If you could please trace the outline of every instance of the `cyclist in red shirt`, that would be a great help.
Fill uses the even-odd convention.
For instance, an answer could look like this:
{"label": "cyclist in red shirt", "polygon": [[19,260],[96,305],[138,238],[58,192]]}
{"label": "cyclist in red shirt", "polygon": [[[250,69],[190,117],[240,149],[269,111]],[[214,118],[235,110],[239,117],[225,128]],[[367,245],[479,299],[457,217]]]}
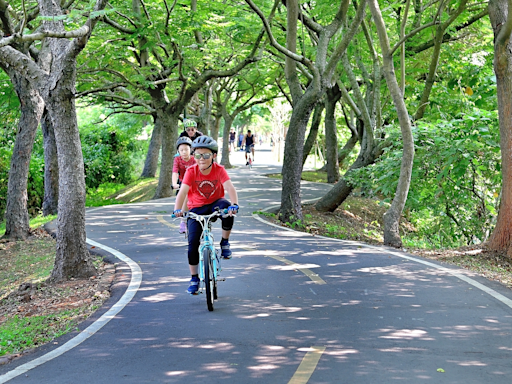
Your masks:
{"label": "cyclist in red shirt", "polygon": [[[188,137],[179,137],[176,143],[176,147],[179,155],[174,158],[172,175],[172,188],[178,191],[180,188],[181,183],[185,175],[186,170],[190,167],[196,164],[195,159],[191,156],[191,152],[192,140]],[[182,218],[180,225],[179,233],[186,233],[186,220]],[[185,204],[186,207],[186,201]]]}
{"label": "cyclist in red shirt", "polygon": [[[229,238],[234,221],[233,214],[237,213],[239,208],[237,192],[224,167],[214,162],[218,152],[218,143],[209,136],[201,136],[193,141],[192,146],[197,164],[187,169],[186,173],[176,200],[174,214],[179,217],[183,216],[185,197],[188,197],[188,207],[190,211],[200,215],[207,215],[213,213],[216,208],[228,209],[228,216],[222,219],[222,239],[220,243],[223,259],[230,259],[232,254],[230,249]],[[202,229],[201,224],[194,220],[188,220],[188,258],[190,271],[192,276],[188,290],[189,294],[196,294],[199,287],[198,267],[199,255],[198,251]],[[224,189],[228,194],[231,202],[224,198]]]}

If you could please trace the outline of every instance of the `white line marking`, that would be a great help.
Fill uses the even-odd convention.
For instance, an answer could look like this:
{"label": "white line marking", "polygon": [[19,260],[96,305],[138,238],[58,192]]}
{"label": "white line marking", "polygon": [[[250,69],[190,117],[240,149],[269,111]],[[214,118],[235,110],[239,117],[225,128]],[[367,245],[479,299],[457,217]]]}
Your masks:
{"label": "white line marking", "polygon": [[[314,236],[308,233],[296,231],[290,228],[278,226],[263,219],[258,215],[253,213],[252,216],[257,220],[268,225],[284,230],[291,231],[306,237],[313,237],[319,239],[324,239],[350,245],[356,245],[360,247],[368,248],[382,253],[386,253],[434,268],[449,274],[477,288],[493,297],[509,307],[512,308],[512,300],[490,288],[478,282],[463,274],[463,270],[457,269],[453,269],[440,266],[433,263],[393,251],[355,241],[350,241],[331,238],[323,236],[315,235]],[[262,212],[277,208],[280,206],[272,206],[262,210]],[[310,201],[319,200],[317,199],[307,200]]]}
{"label": "white line marking", "polygon": [[61,355],[82,343],[98,331],[118,314],[132,299],[138,290],[142,280],[142,272],[138,264],[128,257],[120,252],[114,249],[91,240],[87,238],[86,242],[93,246],[104,249],[129,265],[132,274],[130,283],[126,291],[117,303],[116,303],[105,313],[97,320],[75,337],[56,349],[38,358],[24,364],[0,376],[0,383],[4,383],[24,373]]}

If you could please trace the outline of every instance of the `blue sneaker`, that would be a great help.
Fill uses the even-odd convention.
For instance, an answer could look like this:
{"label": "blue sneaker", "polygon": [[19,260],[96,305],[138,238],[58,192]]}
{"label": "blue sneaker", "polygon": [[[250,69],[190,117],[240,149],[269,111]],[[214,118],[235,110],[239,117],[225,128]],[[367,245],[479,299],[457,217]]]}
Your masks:
{"label": "blue sneaker", "polygon": [[231,259],[232,252],[230,249],[230,245],[228,241],[226,240],[222,240],[220,244],[221,250],[221,254],[223,259]]}
{"label": "blue sneaker", "polygon": [[190,294],[194,295],[198,293],[200,280],[199,279],[199,278],[194,276],[194,277],[191,278],[189,287],[188,288],[187,292]]}

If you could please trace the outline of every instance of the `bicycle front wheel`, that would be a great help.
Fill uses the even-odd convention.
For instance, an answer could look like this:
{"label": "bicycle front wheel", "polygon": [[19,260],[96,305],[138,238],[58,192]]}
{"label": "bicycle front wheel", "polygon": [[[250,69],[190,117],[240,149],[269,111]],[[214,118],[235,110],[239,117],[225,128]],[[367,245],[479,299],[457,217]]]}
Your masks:
{"label": "bicycle front wheel", "polygon": [[203,251],[203,259],[204,277],[205,289],[206,293],[207,305],[209,311],[214,311],[214,295],[216,290],[215,283],[214,273],[213,269],[212,260],[211,249],[205,248]]}

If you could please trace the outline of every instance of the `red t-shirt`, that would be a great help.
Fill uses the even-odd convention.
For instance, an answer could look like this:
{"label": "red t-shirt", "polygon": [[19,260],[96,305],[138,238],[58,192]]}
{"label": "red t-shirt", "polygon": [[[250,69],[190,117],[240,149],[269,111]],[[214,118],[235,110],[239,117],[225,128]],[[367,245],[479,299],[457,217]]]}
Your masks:
{"label": "red t-shirt", "polygon": [[211,171],[208,175],[204,175],[200,172],[199,167],[195,165],[189,168],[182,183],[189,186],[188,199],[188,204],[189,209],[203,206],[214,202],[219,199],[224,197],[224,189],[223,184],[230,179],[224,167],[214,162],[212,165]]}
{"label": "red t-shirt", "polygon": [[183,180],[185,175],[186,170],[190,167],[196,164],[196,160],[191,156],[189,160],[190,161],[185,162],[180,156],[178,156],[174,158],[172,173],[178,173],[178,176],[179,180]]}

